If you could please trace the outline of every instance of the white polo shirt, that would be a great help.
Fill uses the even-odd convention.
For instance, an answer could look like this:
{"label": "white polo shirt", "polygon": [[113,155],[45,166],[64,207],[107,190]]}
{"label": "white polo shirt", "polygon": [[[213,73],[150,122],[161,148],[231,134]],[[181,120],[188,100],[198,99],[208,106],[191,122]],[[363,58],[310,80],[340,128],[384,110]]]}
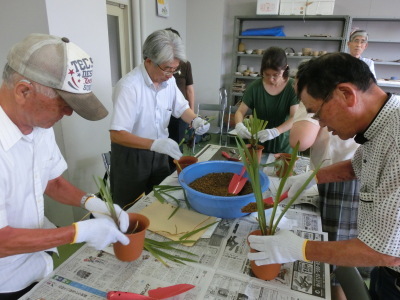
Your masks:
{"label": "white polo shirt", "polygon": [[114,107],[110,129],[119,131],[123,130],[144,138],[156,139],[168,137],[168,125],[170,120],[171,114],[178,119],[188,107],[189,108],[188,102],[184,97],[177,86],[174,77],[162,83],[159,89],[156,89],[143,64],[141,64],[123,77],[117,84],[115,88],[113,97]]}
{"label": "white polo shirt", "polygon": [[[53,129],[35,128],[31,134],[23,135],[14,123],[9,118],[0,106],[0,224],[0,228],[8,226],[16,228],[44,228],[44,199],[43,195],[49,180],[59,177],[67,168],[66,162],[63,158],[55,141]],[[51,257],[41,250],[40,252],[21,254],[0,258],[0,293],[12,292],[20,290],[41,279],[51,272],[53,268],[53,263]]]}
{"label": "white polo shirt", "polygon": [[[320,129],[314,143],[310,148],[310,160],[312,169],[316,167],[320,162],[324,162],[322,166],[332,165],[331,164],[352,158],[359,145],[352,139],[346,140],[342,140],[337,136],[332,135],[327,129],[328,128],[324,127]],[[293,123],[300,121],[307,121],[312,123],[319,127],[319,121],[312,119],[313,113],[307,113],[304,103],[300,102],[299,107],[295,114]]]}
{"label": "white polo shirt", "polygon": [[[364,135],[369,141],[360,146],[351,162],[356,175],[360,180],[360,200],[358,218],[358,238],[369,247],[380,253],[396,257],[400,257],[400,97],[392,95],[375,118],[366,131]],[[389,267],[400,273],[400,266]]]}

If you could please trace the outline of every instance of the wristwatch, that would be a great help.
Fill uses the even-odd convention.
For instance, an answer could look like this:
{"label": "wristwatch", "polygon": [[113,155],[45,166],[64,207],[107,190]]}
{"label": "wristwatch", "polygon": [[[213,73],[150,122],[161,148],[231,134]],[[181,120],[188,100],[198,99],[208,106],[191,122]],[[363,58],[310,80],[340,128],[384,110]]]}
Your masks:
{"label": "wristwatch", "polygon": [[96,195],[91,193],[88,193],[86,194],[81,198],[80,205],[82,208],[86,209],[85,206],[86,201],[93,197],[96,197]]}

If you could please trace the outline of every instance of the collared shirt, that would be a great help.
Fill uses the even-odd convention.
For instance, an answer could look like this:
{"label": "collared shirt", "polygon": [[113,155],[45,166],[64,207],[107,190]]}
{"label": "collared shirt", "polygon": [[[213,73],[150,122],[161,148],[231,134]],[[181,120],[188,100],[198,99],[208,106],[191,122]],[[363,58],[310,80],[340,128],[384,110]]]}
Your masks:
{"label": "collared shirt", "polygon": [[[44,194],[48,181],[61,175],[66,170],[66,163],[61,154],[55,140],[53,129],[35,128],[31,134],[23,135],[16,125],[10,120],[0,106],[0,224],[0,228],[7,227],[35,229],[44,227]],[[12,292],[20,290],[41,279],[52,271],[53,265],[51,257],[41,250],[40,252],[21,254],[0,258],[0,292]]]}
{"label": "collared shirt", "polygon": [[376,79],[375,67],[374,66],[374,61],[373,61],[370,59],[362,57],[360,57],[360,61],[361,60],[364,62],[369,66],[370,70],[373,74]]}
{"label": "collared shirt", "polygon": [[[353,168],[357,177],[360,179],[360,199],[358,223],[359,234],[358,237],[363,243],[380,253],[396,257],[400,257],[400,97],[392,95],[381,110],[375,119],[370,125],[364,134],[368,141],[359,147],[352,161]],[[391,268],[400,273],[400,267],[396,266]]]}
{"label": "collared shirt", "polygon": [[[322,162],[322,166],[326,166],[338,162],[350,159],[352,158],[359,145],[352,139],[344,140],[341,139],[337,136],[331,134],[325,127],[319,129],[317,136],[314,143],[310,148],[310,165],[312,170]],[[299,121],[308,121],[320,128],[319,121],[312,119],[313,113],[307,113],[304,103],[300,102],[299,107],[294,116],[293,124]]]}
{"label": "collared shirt", "polygon": [[117,84],[115,88],[113,97],[114,107],[110,129],[119,131],[124,130],[140,137],[153,139],[168,138],[168,125],[170,120],[171,114],[178,119],[189,106],[176,84],[174,76],[162,83],[158,89],[156,89],[143,64],[141,64],[123,77]]}

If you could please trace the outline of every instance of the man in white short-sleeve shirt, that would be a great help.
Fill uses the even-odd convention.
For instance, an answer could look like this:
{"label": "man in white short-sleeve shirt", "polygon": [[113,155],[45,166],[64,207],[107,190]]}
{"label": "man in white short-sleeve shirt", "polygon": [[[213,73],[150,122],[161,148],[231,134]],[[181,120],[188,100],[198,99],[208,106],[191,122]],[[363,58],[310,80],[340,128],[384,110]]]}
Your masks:
{"label": "man in white short-sleeve shirt", "polygon": [[[376,80],[366,64],[346,53],[331,53],[307,62],[298,77],[297,91],[308,113],[314,113],[313,117],[319,120],[320,127],[326,127],[328,131],[344,140],[354,138],[360,145],[353,158],[320,169],[310,184],[345,181],[357,178],[360,180],[360,195],[358,226],[358,237],[352,239],[332,242],[308,241],[284,230],[274,236],[249,237],[250,246],[261,252],[249,254],[249,258],[255,260],[256,264],[281,263],[299,260],[314,260],[342,266],[376,266],[371,273],[370,292],[372,299],[400,300],[400,100],[398,96],[387,94],[376,84]],[[288,190],[289,198],[305,183],[310,174],[306,173],[289,178],[283,190]]]}
{"label": "man in white short-sleeve shirt", "polygon": [[[126,231],[128,226],[128,215],[119,207],[115,207],[119,214],[119,228],[112,222],[105,204],[93,194],[87,194],[61,177],[67,166],[56,143],[52,126],[63,117],[72,115],[74,111],[87,120],[99,120],[109,114],[102,104],[91,91],[93,63],[92,58],[76,45],[67,39],[45,34],[32,34],[13,46],[8,55],[0,89],[0,285],[0,300],[17,299],[26,293],[39,281],[49,274],[53,268],[53,262],[50,253],[56,251],[55,247],[65,244],[79,242],[86,242],[97,249],[102,249],[112,242],[130,243],[128,239],[121,231]],[[44,215],[44,194],[61,203],[85,208],[93,212],[95,219],[81,221],[65,227],[51,228]]]}
{"label": "man in white short-sleeve shirt", "polygon": [[366,31],[360,29],[356,29],[350,33],[349,40],[347,44],[349,49],[349,53],[353,56],[360,59],[361,60],[366,63],[369,67],[374,76],[376,77],[374,63],[374,61],[368,58],[362,57],[362,54],[368,46],[368,35]]}
{"label": "man in white short-sleeve shirt", "polygon": [[177,86],[173,75],[179,72],[180,61],[186,61],[184,47],[181,38],[170,30],[158,30],[149,35],[146,39],[143,46],[143,54],[144,62],[122,78],[116,85],[113,96],[114,107],[110,129],[111,145],[111,159],[110,184],[113,195],[114,201],[123,207],[128,208],[143,192],[147,194],[166,177],[170,174],[168,156],[178,160],[182,155],[177,142],[168,137],[168,126],[171,116],[181,118],[195,129],[196,134],[201,135],[207,132],[210,126],[208,122],[197,116],[189,106],[187,101]]}

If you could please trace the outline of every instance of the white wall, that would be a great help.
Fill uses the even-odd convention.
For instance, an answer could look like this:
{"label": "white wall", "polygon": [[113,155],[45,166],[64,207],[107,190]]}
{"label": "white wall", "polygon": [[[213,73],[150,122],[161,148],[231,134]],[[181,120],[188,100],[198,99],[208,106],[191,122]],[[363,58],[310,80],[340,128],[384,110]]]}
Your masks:
{"label": "white wall", "polygon": [[220,0],[204,0],[200,1],[194,0],[187,0],[187,14],[186,18],[187,24],[187,49],[188,57],[192,65],[196,100],[196,103],[218,103],[219,88],[221,87],[221,55],[223,55],[223,39],[224,5],[224,1]]}
{"label": "white wall", "polygon": [[[46,0],[49,28],[49,34],[67,37],[91,55],[94,61],[93,91],[102,102],[110,113],[105,119],[93,122],[86,120],[75,114],[70,117],[64,117],[61,121],[63,140],[65,147],[65,158],[68,163],[68,179],[74,184],[86,191],[96,192],[97,188],[94,182],[93,176],[103,176],[105,170],[101,158],[101,153],[109,151],[110,143],[108,130],[112,108],[111,93],[112,95],[109,55],[106,9],[105,1],[91,0],[82,1],[78,0]],[[75,215],[80,214],[81,210],[74,210]]]}

